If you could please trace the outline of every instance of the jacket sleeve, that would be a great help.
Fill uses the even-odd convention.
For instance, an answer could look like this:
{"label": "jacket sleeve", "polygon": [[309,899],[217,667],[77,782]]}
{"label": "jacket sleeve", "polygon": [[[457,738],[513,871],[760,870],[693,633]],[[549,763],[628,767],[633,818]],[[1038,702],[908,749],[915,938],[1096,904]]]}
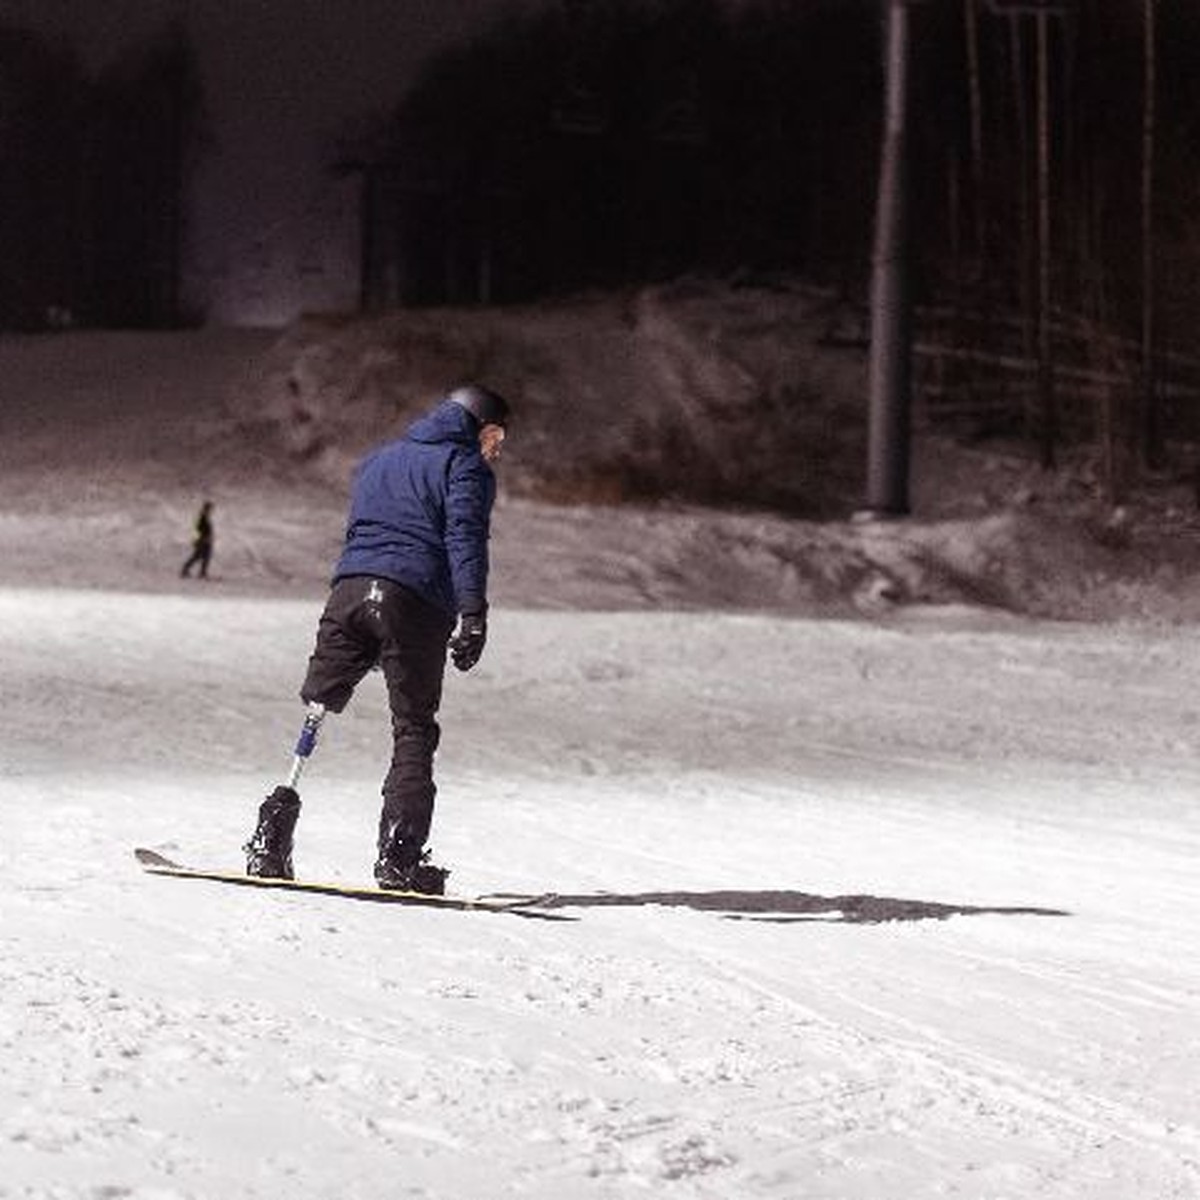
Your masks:
{"label": "jacket sleeve", "polygon": [[488,550],[491,511],[495,494],[495,481],[491,469],[477,452],[455,453],[450,463],[447,477],[445,541],[456,605],[458,613],[481,613],[486,610],[489,561]]}

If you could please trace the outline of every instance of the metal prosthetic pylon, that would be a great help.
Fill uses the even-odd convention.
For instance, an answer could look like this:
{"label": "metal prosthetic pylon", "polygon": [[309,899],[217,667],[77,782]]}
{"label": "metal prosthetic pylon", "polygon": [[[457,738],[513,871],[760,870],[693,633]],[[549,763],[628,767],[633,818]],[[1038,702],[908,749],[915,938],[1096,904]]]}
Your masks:
{"label": "metal prosthetic pylon", "polygon": [[293,761],[285,786],[298,791],[297,784],[317,744],[319,732],[327,711],[324,705],[316,702],[309,702],[301,731],[295,748]]}

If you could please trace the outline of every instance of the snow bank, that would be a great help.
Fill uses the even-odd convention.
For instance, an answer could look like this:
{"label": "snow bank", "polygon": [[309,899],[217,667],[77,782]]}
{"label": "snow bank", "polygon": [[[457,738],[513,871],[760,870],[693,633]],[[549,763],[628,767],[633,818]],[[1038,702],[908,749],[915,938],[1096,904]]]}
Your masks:
{"label": "snow bank", "polygon": [[676,498],[813,512],[845,509],[855,492],[862,441],[863,362],[860,352],[832,352],[818,345],[830,296],[801,288],[745,289],[677,285],[529,307],[398,312],[370,320],[340,323],[316,318],[300,323],[285,335],[270,357],[264,386],[243,397],[243,414],[270,421],[292,453],[319,458],[326,470],[344,471],[345,460],[419,412],[456,380],[483,379],[515,399],[517,416],[506,481],[513,494],[568,501]]}
{"label": "snow bank", "polygon": [[[361,448],[396,431],[455,378],[477,374],[512,392],[520,407],[501,469],[501,498],[495,526],[495,599],[522,606],[627,608],[721,606],[806,614],[883,616],[911,606],[968,605],[1063,618],[1195,620],[1200,600],[1191,582],[1200,563],[1200,539],[1177,498],[1112,514],[1097,503],[1085,457],[1052,476],[1010,448],[964,447],[920,429],[915,443],[913,519],[862,523],[849,519],[860,493],[863,371],[862,352],[824,344],[839,310],[828,296],[798,287],[738,288],[691,284],[528,308],[402,312],[367,321],[309,319],[283,334],[216,330],[185,334],[71,334],[0,341],[6,389],[0,420],[0,581],[171,591],[201,499],[217,502],[216,585],[241,595],[320,595],[340,537],[350,468]],[[780,507],[841,514],[817,521]],[[738,503],[700,506],[697,497]]]}

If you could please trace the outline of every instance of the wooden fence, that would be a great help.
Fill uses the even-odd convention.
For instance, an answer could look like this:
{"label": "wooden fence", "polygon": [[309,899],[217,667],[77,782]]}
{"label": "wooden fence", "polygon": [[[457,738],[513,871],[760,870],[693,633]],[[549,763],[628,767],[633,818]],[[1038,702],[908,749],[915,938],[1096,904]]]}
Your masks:
{"label": "wooden fence", "polygon": [[[1022,431],[1032,436],[1052,416],[1056,436],[1069,443],[1134,438],[1144,406],[1139,344],[1078,317],[1057,315],[1052,325],[1052,415],[1044,412],[1034,338],[1031,324],[1011,315],[966,313],[927,308],[919,313],[914,351],[914,390],[918,418],[931,425],[979,435]],[[1165,350],[1156,355],[1154,386],[1160,433],[1164,443],[1200,441],[1200,356]]]}

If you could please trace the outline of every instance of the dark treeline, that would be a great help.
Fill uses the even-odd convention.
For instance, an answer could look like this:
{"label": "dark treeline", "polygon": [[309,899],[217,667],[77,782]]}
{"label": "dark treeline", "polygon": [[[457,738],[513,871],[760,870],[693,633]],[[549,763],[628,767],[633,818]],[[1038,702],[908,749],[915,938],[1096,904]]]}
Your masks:
{"label": "dark treeline", "polygon": [[435,60],[373,146],[356,148],[367,173],[368,213],[377,231],[375,302],[519,298],[588,285],[661,277],[692,270],[801,269],[830,274],[861,269],[868,243],[880,108],[878,6],[856,0],[811,0],[803,4],[758,5],[734,20],[716,0],[651,3],[640,0],[558,4],[539,14],[498,23],[488,34]]}
{"label": "dark treeline", "polygon": [[173,25],[152,41],[131,51],[95,80],[87,78],[73,52],[24,32],[0,26],[0,262],[0,329],[35,329],[73,324],[105,326],[160,327],[178,325],[184,318],[180,305],[186,178],[199,127],[200,98],[196,63],[183,29]]}
{"label": "dark treeline", "polygon": [[[364,177],[364,305],[507,300],[697,273],[803,276],[864,305],[871,272],[883,118],[885,0],[558,0],[538,12],[511,14],[475,40],[442,54],[376,132],[340,158]],[[964,419],[973,432],[1021,429],[1051,466],[1061,439],[1083,437],[1103,447],[1105,487],[1116,496],[1136,465],[1162,466],[1167,441],[1200,443],[1200,366],[1190,334],[1200,312],[1200,6],[1195,0],[1063,0],[1052,15],[1003,10],[1009,0],[915,0],[909,7],[911,281],[920,312],[918,371],[922,394],[944,421]]]}
{"label": "dark treeline", "polygon": [[[881,0],[564,0],[541,13],[510,18],[436,60],[372,144],[355,147],[346,160],[367,175],[368,299],[376,303],[520,298],[587,285],[642,280],[690,271],[780,270],[801,273],[860,294],[867,282],[880,140],[882,71]],[[983,0],[930,0],[912,7],[914,243],[923,298],[968,285],[1015,303],[1022,290],[1021,229],[1033,202],[1036,119],[1036,18],[997,16]],[[1055,281],[1061,303],[1132,321],[1140,295],[1144,0],[1074,0],[1067,17],[1050,21],[1049,67]],[[1167,263],[1197,234],[1191,223],[1200,172],[1200,7],[1192,0],[1156,0],[1158,53],[1155,205]],[[1162,283],[1182,295],[1197,272],[1180,269]]]}
{"label": "dark treeline", "polygon": [[[541,10],[511,16],[435,59],[401,105],[338,156],[338,166],[363,178],[363,298],[366,305],[510,299],[695,273],[785,272],[803,275],[861,299],[868,279],[882,115],[882,0],[547,0]],[[67,49],[0,25],[0,326],[31,327],[69,318],[88,324],[160,325],[178,322],[187,173],[199,140],[200,93],[187,31],[176,24],[93,80]],[[1194,199],[1200,179],[1200,6],[1193,0],[1072,0],[1068,16],[1049,20],[1052,256],[1054,304],[1137,336],[1144,277],[1145,22],[1152,9],[1157,19],[1153,196],[1158,340],[1178,342],[1200,305],[1200,224]],[[917,291],[923,301],[1018,307],[1029,299],[1035,195],[1037,18],[996,16],[987,0],[927,0],[913,5],[912,179]]]}

